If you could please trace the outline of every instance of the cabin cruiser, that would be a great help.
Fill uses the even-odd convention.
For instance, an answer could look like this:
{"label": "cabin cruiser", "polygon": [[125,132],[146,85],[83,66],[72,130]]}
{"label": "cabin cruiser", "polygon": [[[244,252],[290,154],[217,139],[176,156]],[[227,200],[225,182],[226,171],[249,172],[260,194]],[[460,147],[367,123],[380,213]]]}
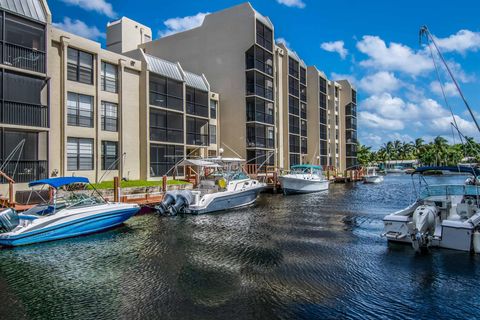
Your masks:
{"label": "cabin cruiser", "polygon": [[383,218],[384,226],[384,235],[388,241],[408,243],[412,245],[415,250],[431,247],[438,247],[466,251],[480,252],[480,187],[476,185],[460,184],[448,184],[428,185],[422,173],[434,170],[455,172],[472,173],[476,176],[480,175],[480,170],[460,166],[454,167],[425,167],[417,168],[413,174],[421,174],[421,178],[425,183],[416,201],[405,209],[389,214]]}
{"label": "cabin cruiser", "polygon": [[282,189],[285,195],[289,194],[302,193],[310,193],[323,191],[328,190],[329,186],[329,181],[324,178],[323,172],[321,167],[319,166],[304,164],[306,165],[295,165],[291,167],[291,172],[285,175],[280,176],[279,179]]}
{"label": "cabin cruiser", "polygon": [[383,176],[377,174],[376,169],[378,168],[374,167],[367,167],[366,170],[366,175],[363,176],[364,183],[379,183],[383,182],[384,178]]}
{"label": "cabin cruiser", "polygon": [[198,214],[209,213],[243,207],[253,204],[256,200],[259,194],[266,186],[266,184],[250,178],[242,170],[242,164],[245,160],[237,158],[208,158],[204,159],[185,159],[176,166],[194,166],[203,171],[199,185],[193,190],[187,190],[167,192],[163,200],[159,205],[155,207],[158,213],[174,215],[181,213]]}
{"label": "cabin cruiser", "polygon": [[101,231],[121,224],[139,211],[139,206],[135,204],[115,203],[108,202],[98,194],[98,197],[93,195],[97,190],[88,190],[88,193],[68,190],[76,190],[79,185],[84,186],[89,183],[89,179],[82,177],[58,177],[36,181],[28,183],[30,187],[40,186],[47,187],[51,190],[49,199],[23,212],[17,212],[13,209],[6,209],[0,212],[0,245],[7,246],[17,246],[72,237]]}

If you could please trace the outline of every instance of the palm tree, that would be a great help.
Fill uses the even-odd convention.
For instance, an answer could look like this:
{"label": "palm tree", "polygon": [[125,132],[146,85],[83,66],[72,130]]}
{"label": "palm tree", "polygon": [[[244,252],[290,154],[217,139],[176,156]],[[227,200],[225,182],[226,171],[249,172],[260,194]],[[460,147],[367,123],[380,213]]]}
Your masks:
{"label": "palm tree", "polygon": [[433,149],[435,153],[436,159],[436,165],[440,165],[443,163],[447,163],[447,159],[448,141],[444,138],[440,136],[438,136],[434,139],[433,144]]}
{"label": "palm tree", "polygon": [[412,142],[413,148],[413,152],[414,156],[418,159],[419,154],[421,153],[423,148],[424,148],[424,139],[420,138],[416,138],[414,142]]}

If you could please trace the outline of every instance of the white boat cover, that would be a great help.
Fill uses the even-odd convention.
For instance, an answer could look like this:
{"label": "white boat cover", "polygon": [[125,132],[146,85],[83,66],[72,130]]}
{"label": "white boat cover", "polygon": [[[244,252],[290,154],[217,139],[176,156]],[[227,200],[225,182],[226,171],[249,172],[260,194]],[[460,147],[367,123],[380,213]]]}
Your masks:
{"label": "white boat cover", "polygon": [[208,167],[220,167],[220,165],[216,163],[199,159],[183,159],[182,161],[177,164],[177,166],[189,166]]}

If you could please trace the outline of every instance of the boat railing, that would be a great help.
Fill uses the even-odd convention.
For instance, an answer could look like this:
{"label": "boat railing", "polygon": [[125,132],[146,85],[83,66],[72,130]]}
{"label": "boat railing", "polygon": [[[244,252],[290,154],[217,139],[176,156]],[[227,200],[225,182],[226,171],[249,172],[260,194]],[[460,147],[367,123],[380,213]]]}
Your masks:
{"label": "boat railing", "polygon": [[427,197],[434,196],[464,195],[471,196],[480,196],[480,186],[473,185],[459,184],[454,185],[437,185],[427,186],[422,190],[421,195],[422,199]]}

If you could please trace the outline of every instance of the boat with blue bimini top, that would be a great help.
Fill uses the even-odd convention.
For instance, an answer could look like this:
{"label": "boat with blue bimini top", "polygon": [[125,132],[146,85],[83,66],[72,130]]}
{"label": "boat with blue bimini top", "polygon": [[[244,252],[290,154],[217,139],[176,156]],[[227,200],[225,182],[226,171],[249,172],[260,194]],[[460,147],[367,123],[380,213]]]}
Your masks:
{"label": "boat with blue bimini top", "polygon": [[280,176],[279,179],[282,189],[285,195],[289,194],[306,193],[310,193],[323,191],[328,190],[329,186],[329,181],[324,177],[322,167],[314,165],[306,164],[301,165],[295,165],[291,167],[291,171],[287,174]]}
{"label": "boat with blue bimini top", "polygon": [[463,166],[442,166],[440,167],[422,167],[415,170],[411,175],[420,174],[419,191],[416,201],[406,208],[383,217],[384,227],[384,235],[390,242],[401,242],[411,244],[415,250],[431,247],[438,247],[466,251],[480,252],[480,186],[473,184],[442,184],[428,185],[424,175],[430,171],[443,172],[450,172],[472,174],[475,178],[480,176],[480,169]]}
{"label": "boat with blue bimini top", "polygon": [[242,164],[245,160],[237,158],[223,158],[190,159],[184,159],[176,165],[177,167],[184,166],[195,167],[201,175],[199,185],[193,190],[172,191],[166,193],[163,200],[159,205],[155,207],[158,213],[163,214],[175,215],[180,213],[195,214],[203,214],[233,209],[252,205],[256,200],[260,192],[264,190],[266,184],[250,178],[242,170]]}
{"label": "boat with blue bimini top", "polygon": [[[24,212],[17,212],[13,209],[6,209],[0,212],[0,245],[7,246],[16,246],[61,239],[102,231],[121,224],[137,213],[140,208],[137,204],[112,203],[105,200],[95,189],[82,191],[78,190],[79,186],[83,188],[90,183],[86,177],[58,177],[36,181],[28,183],[30,187],[41,186],[50,190],[48,199]],[[38,191],[32,189],[32,193]]]}

